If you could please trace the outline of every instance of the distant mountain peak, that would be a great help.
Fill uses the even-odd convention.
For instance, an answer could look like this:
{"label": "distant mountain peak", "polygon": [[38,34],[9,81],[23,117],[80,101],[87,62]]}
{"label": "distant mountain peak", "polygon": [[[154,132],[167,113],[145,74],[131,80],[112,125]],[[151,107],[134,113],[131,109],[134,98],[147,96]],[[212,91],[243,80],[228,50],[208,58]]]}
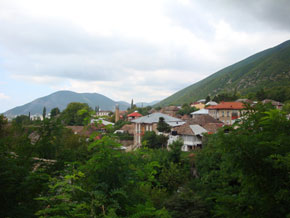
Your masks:
{"label": "distant mountain peak", "polygon": [[5,112],[4,114],[9,117],[13,117],[19,115],[28,115],[29,113],[32,115],[38,114],[42,114],[43,108],[46,107],[46,111],[49,113],[53,108],[58,107],[61,111],[65,109],[69,103],[74,102],[87,103],[93,110],[97,105],[102,110],[107,110],[114,111],[117,103],[119,106],[120,110],[127,110],[130,106],[130,104],[124,101],[115,101],[101,94],[97,93],[77,93],[72,91],[66,90],[60,90],[43,97],[38,98],[26,104],[11,109]]}

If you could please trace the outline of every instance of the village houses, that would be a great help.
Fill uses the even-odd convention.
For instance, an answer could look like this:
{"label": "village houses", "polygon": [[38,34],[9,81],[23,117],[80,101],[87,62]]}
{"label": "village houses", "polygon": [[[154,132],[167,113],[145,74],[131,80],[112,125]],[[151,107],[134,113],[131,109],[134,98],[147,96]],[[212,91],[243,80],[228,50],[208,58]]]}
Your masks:
{"label": "village houses", "polygon": [[183,145],[181,148],[182,151],[188,151],[203,147],[202,146],[202,142],[203,134],[208,132],[208,131],[199,125],[193,124],[195,125],[191,125],[188,123],[186,123],[182,125],[174,128],[171,135],[169,135],[168,145],[179,139],[182,139],[183,143]]}
{"label": "village houses", "polygon": [[134,146],[137,147],[141,146],[142,137],[145,133],[147,131],[154,131],[157,133],[158,133],[157,126],[160,118],[163,117],[165,122],[170,126],[173,127],[179,126],[185,123],[183,120],[170,116],[169,115],[157,112],[155,113],[138,118],[131,121],[133,124],[134,122]]}

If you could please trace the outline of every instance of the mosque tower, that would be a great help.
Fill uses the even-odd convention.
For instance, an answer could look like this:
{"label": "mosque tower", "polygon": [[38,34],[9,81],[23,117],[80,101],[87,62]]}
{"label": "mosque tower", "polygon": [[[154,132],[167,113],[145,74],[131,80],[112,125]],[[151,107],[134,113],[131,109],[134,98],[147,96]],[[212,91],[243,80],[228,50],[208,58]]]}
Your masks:
{"label": "mosque tower", "polygon": [[120,105],[116,104],[115,109],[115,124],[118,120],[119,122],[120,117],[119,110],[119,106]]}

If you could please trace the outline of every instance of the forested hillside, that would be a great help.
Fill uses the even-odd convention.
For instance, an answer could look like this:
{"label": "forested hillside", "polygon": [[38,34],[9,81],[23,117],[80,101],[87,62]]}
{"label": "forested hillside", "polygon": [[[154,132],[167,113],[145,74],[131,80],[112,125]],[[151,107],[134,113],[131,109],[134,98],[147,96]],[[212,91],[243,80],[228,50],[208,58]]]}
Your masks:
{"label": "forested hillside", "polygon": [[167,105],[180,105],[198,100],[199,99],[204,98],[208,95],[213,97],[218,94],[224,92],[238,92],[242,94],[246,94],[252,92],[256,92],[261,89],[267,88],[271,88],[279,86],[286,87],[290,87],[290,41],[287,41],[277,46],[266,50],[249,57],[237,63],[225,68],[202,80],[180,91],[165,99],[158,104],[162,106]]}

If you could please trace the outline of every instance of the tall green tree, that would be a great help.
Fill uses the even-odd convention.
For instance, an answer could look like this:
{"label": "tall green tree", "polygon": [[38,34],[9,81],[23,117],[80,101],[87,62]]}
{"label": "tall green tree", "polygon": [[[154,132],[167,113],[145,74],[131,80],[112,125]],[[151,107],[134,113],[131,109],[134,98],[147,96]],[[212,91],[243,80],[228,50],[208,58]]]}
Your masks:
{"label": "tall green tree", "polygon": [[46,117],[46,107],[43,108],[43,112],[42,115],[44,121]]}
{"label": "tall green tree", "polygon": [[61,114],[61,118],[63,121],[65,125],[83,125],[87,124],[92,110],[86,103],[82,103],[72,102],[67,107]]}
{"label": "tall green tree", "polygon": [[157,129],[159,132],[163,132],[168,133],[172,130],[171,129],[170,125],[166,123],[163,117],[160,117],[158,122],[157,125]]}
{"label": "tall green tree", "polygon": [[258,108],[249,108],[249,112],[245,114],[242,122],[235,127],[229,129],[229,132],[225,133],[221,131],[217,134],[209,138],[209,142],[202,151],[198,154],[196,163],[200,177],[199,178],[198,188],[203,197],[212,209],[213,216],[218,217],[285,217],[290,216],[290,210],[288,206],[290,203],[290,177],[289,172],[290,168],[290,138],[289,134],[290,122],[280,110],[266,108],[269,106],[258,105]]}
{"label": "tall green tree", "polygon": [[57,107],[56,107],[52,109],[50,113],[51,114],[51,118],[53,118],[60,114],[60,109]]}

